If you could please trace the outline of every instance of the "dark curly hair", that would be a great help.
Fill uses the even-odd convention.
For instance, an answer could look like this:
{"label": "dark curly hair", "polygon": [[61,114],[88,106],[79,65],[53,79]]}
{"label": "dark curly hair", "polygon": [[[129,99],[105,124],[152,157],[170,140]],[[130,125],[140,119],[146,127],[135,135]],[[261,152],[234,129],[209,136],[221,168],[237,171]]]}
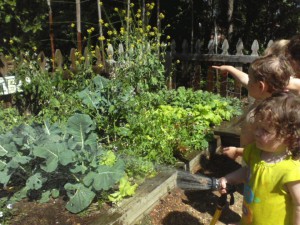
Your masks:
{"label": "dark curly hair", "polygon": [[255,108],[254,113],[254,117],[260,121],[268,121],[271,127],[275,129],[277,137],[283,137],[286,141],[287,146],[292,155],[294,159],[299,159],[300,155],[300,96],[297,96],[292,93],[288,92],[282,92],[280,93],[275,93],[270,97],[264,100]]}

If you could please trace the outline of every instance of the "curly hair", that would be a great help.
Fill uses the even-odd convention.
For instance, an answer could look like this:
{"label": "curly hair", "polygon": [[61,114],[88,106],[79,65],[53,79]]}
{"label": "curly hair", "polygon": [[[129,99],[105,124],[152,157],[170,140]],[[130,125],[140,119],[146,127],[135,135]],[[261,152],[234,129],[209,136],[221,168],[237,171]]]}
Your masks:
{"label": "curly hair", "polygon": [[280,93],[275,93],[270,97],[264,100],[255,108],[254,113],[254,117],[260,121],[268,121],[271,128],[274,128],[277,137],[283,137],[285,140],[285,142],[294,159],[300,159],[300,97],[288,92],[282,92]]}
{"label": "curly hair", "polygon": [[258,58],[251,63],[249,70],[249,75],[252,75],[256,81],[263,81],[267,83],[269,88],[268,91],[269,93],[284,91],[289,82],[290,76],[294,75],[294,71],[289,62],[287,58],[283,56],[270,55],[266,55],[266,56]]}

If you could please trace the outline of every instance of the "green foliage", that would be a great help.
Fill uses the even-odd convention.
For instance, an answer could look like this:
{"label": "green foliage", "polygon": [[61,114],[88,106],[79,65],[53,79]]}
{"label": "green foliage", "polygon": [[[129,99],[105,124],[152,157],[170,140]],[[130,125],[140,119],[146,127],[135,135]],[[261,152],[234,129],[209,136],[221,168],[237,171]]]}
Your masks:
{"label": "green foliage", "polygon": [[121,200],[125,197],[128,196],[132,196],[135,192],[136,189],[138,185],[137,184],[133,184],[133,186],[128,179],[128,177],[126,176],[122,178],[121,178],[119,186],[119,191],[118,191],[114,193],[109,195],[108,198],[111,202],[117,202]]}
{"label": "green foliage", "polygon": [[[41,44],[40,40],[41,36],[47,37],[46,33],[43,35],[44,31],[48,27],[47,20],[48,22],[47,11],[48,13],[46,0],[42,2],[37,0],[27,1],[7,0],[3,0],[0,4],[0,28],[1,32],[0,45],[0,52],[11,53],[15,54],[20,52],[20,50],[27,50],[37,46],[40,46]],[[33,10],[38,8],[40,10]]]}
{"label": "green foliage", "polygon": [[[45,120],[49,120],[52,122],[66,122],[68,118],[76,112],[85,112],[85,110],[82,106],[82,102],[78,97],[77,92],[81,90],[77,87],[83,88],[89,84],[91,77],[96,75],[90,71],[90,68],[79,68],[76,75],[72,74],[71,71],[62,71],[58,70],[53,73],[42,71],[36,61],[37,57],[35,56],[27,60],[18,60],[18,66],[12,75],[16,75],[17,81],[22,83],[21,88],[23,91],[15,95],[15,103],[17,106],[20,114],[30,115],[35,117],[35,121],[41,123]],[[66,72],[70,78],[69,80],[64,78]]]}
{"label": "green foliage", "polygon": [[[142,157],[147,160],[159,163],[174,163],[176,159],[175,157],[176,153],[183,154],[191,150],[205,150],[208,146],[208,142],[212,134],[212,127],[219,124],[224,120],[230,120],[232,117],[241,113],[240,105],[237,100],[226,99],[208,92],[199,91],[195,92],[189,89],[180,88],[176,91],[166,91],[164,93],[153,94],[144,99],[145,96],[141,97],[143,103],[139,102],[139,111],[128,115],[126,125],[122,127],[122,133],[118,134],[122,136],[122,145],[126,154]],[[145,104],[149,104],[150,100],[153,106],[145,108]]]}
{"label": "green foliage", "polygon": [[16,128],[12,131],[0,136],[0,182],[4,187],[9,186],[17,186],[22,188],[14,194],[10,201],[17,201],[25,197],[40,199],[41,202],[46,202],[51,197],[56,198],[58,194],[66,192],[69,198],[66,208],[73,213],[77,213],[88,207],[93,200],[96,194],[101,194],[101,191],[112,189],[117,182],[124,176],[125,170],[125,166],[122,160],[116,158],[108,164],[103,165],[103,161],[107,162],[108,158],[112,153],[100,147],[97,143],[97,136],[94,132],[96,126],[89,116],[81,114],[76,114],[69,119],[64,130],[55,125],[50,125],[46,122],[43,127],[39,126],[35,126],[23,125]]}
{"label": "green foliage", "polygon": [[26,118],[20,115],[19,111],[15,108],[13,107],[5,108],[2,106],[0,110],[0,133],[4,133],[9,131],[15,127],[26,121]]}

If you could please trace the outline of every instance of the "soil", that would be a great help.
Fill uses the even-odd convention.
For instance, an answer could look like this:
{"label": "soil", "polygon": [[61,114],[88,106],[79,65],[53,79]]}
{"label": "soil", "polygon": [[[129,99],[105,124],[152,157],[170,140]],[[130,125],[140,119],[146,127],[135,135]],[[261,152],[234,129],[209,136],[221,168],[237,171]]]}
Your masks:
{"label": "soil", "polygon": [[[177,188],[173,190],[156,205],[154,209],[145,216],[143,220],[137,224],[144,225],[209,225],[213,217],[217,207],[217,202],[220,195],[218,192],[206,191],[185,191]],[[202,168],[198,173],[217,178],[223,176],[229,172],[233,171],[240,167],[240,163],[232,160],[224,156],[215,155],[208,160],[204,156],[201,163]],[[243,197],[242,194],[242,185],[237,186],[237,190],[234,194],[234,204],[225,206],[222,211],[219,221],[215,224],[220,225],[236,223],[241,219]],[[229,196],[228,201],[229,203],[230,197]]]}
{"label": "soil", "polygon": [[[142,225],[204,225],[209,224],[214,214],[219,194],[211,191],[184,191],[177,188],[170,191],[167,196],[161,199],[159,203],[137,224]],[[17,225],[54,225],[58,224],[65,225],[88,225],[93,221],[93,209],[91,209],[83,215],[77,215],[69,213],[65,208],[65,203],[61,198],[44,204],[40,204],[33,202],[23,201],[15,205],[13,210],[14,216],[10,224]],[[208,160],[204,157],[201,161],[202,169],[198,172],[213,177],[220,177],[238,168],[240,164],[223,156],[215,155]],[[234,205],[228,206],[223,209],[217,225],[232,223],[239,221],[241,213],[242,198],[241,191],[241,187],[238,187],[238,191],[234,193],[235,201]],[[97,209],[99,219],[99,210],[94,207],[94,213]]]}

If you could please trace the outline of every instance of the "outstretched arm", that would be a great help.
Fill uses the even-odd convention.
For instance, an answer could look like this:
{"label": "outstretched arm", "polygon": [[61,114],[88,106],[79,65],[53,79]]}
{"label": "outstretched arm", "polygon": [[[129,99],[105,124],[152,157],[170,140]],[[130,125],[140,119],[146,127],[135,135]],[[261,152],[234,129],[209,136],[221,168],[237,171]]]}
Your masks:
{"label": "outstretched arm", "polygon": [[288,190],[292,197],[294,205],[294,220],[293,225],[300,225],[300,181],[295,181],[297,182],[292,182],[287,184],[287,186]]}
{"label": "outstretched arm", "polygon": [[222,65],[220,66],[212,66],[212,68],[217,69],[221,71],[221,73],[228,73],[232,75],[236,80],[240,82],[243,86],[247,87],[249,79],[248,74],[244,73],[243,71],[239,70],[232,66],[228,65]]}

